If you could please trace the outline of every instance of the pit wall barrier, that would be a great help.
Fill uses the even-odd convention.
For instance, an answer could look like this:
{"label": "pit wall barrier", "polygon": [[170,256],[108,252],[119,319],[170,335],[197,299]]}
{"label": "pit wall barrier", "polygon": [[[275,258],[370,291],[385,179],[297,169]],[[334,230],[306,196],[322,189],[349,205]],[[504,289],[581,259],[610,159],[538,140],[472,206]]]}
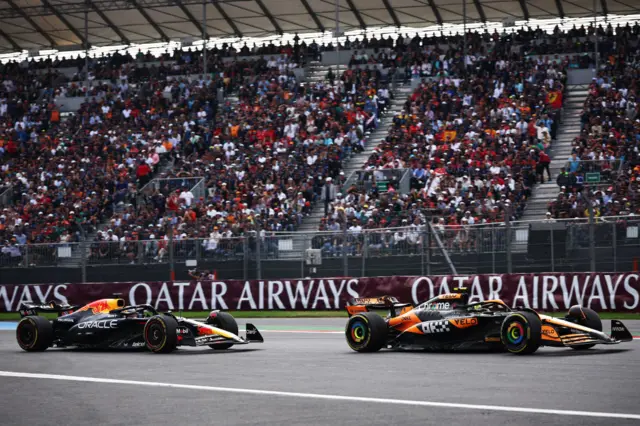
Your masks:
{"label": "pit wall barrier", "polygon": [[343,309],[347,301],[355,297],[370,297],[390,295],[403,302],[421,303],[436,295],[450,292],[457,287],[467,287],[470,292],[470,303],[500,298],[511,307],[526,307],[543,311],[566,311],[571,305],[580,304],[598,311],[640,312],[640,273],[550,273],[545,274],[510,274],[451,276],[397,276],[366,278],[331,278],[327,279],[191,281],[42,284],[36,285],[0,285],[0,312],[16,312],[23,302],[46,303],[53,300],[73,304],[84,304],[101,298],[122,297],[129,304],[150,304],[161,310],[184,311],[204,311],[212,309],[247,310],[332,310]]}

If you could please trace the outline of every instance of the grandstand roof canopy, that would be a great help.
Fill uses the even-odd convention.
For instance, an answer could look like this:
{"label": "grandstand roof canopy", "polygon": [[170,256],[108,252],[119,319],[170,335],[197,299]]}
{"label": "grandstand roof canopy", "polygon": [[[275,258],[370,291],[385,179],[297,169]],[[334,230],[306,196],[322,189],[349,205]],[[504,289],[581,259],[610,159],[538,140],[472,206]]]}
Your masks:
{"label": "grandstand roof canopy", "polygon": [[[176,41],[191,37],[201,40],[203,11],[206,6],[206,32],[209,38],[232,37],[263,37],[276,34],[334,31],[337,1],[339,2],[340,31],[378,27],[422,27],[463,22],[463,0],[204,0],[109,0],[2,0],[0,4],[0,52],[69,47],[81,49],[85,41],[85,12],[88,17],[88,41],[91,46],[142,44],[163,41]],[[466,0],[467,22],[500,22],[506,18],[521,20],[593,16],[593,0]],[[610,14],[623,15],[640,13],[640,0],[597,0],[598,14]]]}

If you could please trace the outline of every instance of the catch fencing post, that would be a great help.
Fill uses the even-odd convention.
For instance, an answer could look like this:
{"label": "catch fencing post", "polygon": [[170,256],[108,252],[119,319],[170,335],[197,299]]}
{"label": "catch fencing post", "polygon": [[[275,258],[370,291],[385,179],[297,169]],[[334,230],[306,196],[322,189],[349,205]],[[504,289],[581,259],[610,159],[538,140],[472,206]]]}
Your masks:
{"label": "catch fencing post", "polygon": [[205,242],[207,240],[203,239],[196,238],[194,241],[195,246],[194,248],[196,261],[199,262],[201,261],[202,253],[202,246]]}
{"label": "catch fencing post", "polygon": [[612,222],[612,239],[613,261],[613,271],[617,273],[617,231],[616,222]]}
{"label": "catch fencing post", "polygon": [[588,202],[589,220],[589,246],[590,268],[590,272],[596,272],[595,246],[594,226],[594,212],[593,205],[591,197],[586,198]]}
{"label": "catch fencing post", "polygon": [[555,257],[554,236],[554,230],[553,226],[550,226],[550,240],[551,244],[550,249],[551,259],[551,272],[555,272]]}
{"label": "catch fencing post", "polygon": [[146,245],[150,243],[148,241],[144,242],[140,240],[138,240],[137,242],[136,240],[137,254],[137,263],[141,265],[145,263],[145,254]]}
{"label": "catch fencing post", "polygon": [[[300,277],[303,278],[305,277],[305,260],[306,262],[305,256],[307,249],[311,248],[311,244],[307,244],[307,234],[305,233],[302,238],[303,249],[302,252],[300,270]],[[295,235],[294,238],[295,240]]]}
{"label": "catch fencing post", "polygon": [[424,276],[425,274],[425,250],[428,250],[427,246],[428,242],[428,231],[424,230],[421,236],[422,243],[421,246],[421,254],[420,252],[421,260],[421,275]]}
{"label": "catch fencing post", "polygon": [[368,242],[367,233],[363,231],[363,244],[361,254],[362,258],[362,262],[361,277],[365,277],[366,265],[366,259],[368,252]]}
{"label": "catch fencing post", "polygon": [[260,280],[262,278],[261,257],[261,231],[260,226],[258,222],[256,222],[255,240],[256,250],[256,279]]}
{"label": "catch fencing post", "polygon": [[80,242],[81,260],[81,273],[82,283],[86,283],[87,281],[87,270],[86,272],[87,264],[87,255],[86,251],[87,251],[86,243],[87,242],[84,241]]}
{"label": "catch fencing post", "polygon": [[345,277],[349,276],[348,262],[347,253],[347,224],[345,221],[343,232],[343,242],[342,246],[343,248],[342,252],[343,260],[343,276]]}
{"label": "catch fencing post", "polygon": [[244,281],[248,280],[249,255],[249,250],[246,235],[244,235],[240,238],[242,238],[243,252],[243,279]]}
{"label": "catch fencing post", "polygon": [[496,272],[496,253],[497,247],[496,240],[496,236],[495,234],[496,230],[495,226],[492,225],[490,229],[491,229],[491,243],[492,265],[492,273],[495,274]]}
{"label": "catch fencing post", "polygon": [[425,243],[426,251],[426,272],[427,276],[431,276],[431,254],[430,256],[431,248],[431,239],[430,235],[431,229],[427,228],[425,233],[426,237],[426,245]]}
{"label": "catch fencing post", "polygon": [[170,280],[173,281],[175,280],[174,256],[174,244],[173,225],[171,224],[169,228],[169,242],[168,240],[169,246],[169,254],[170,274]]}

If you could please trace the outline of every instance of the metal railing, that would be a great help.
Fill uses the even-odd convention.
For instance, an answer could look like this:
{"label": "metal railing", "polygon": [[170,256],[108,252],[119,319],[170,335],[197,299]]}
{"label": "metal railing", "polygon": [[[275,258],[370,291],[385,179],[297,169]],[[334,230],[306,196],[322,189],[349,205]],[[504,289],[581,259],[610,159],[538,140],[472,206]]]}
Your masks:
{"label": "metal railing", "polygon": [[184,178],[155,178],[150,181],[140,189],[137,201],[139,205],[143,205],[146,197],[150,197],[157,191],[161,192],[165,197],[177,190],[186,191],[191,191],[195,199],[204,198],[206,197],[205,179],[202,177],[186,177]]}
{"label": "metal railing", "polygon": [[0,188],[0,206],[2,207],[10,205],[12,203],[13,195],[13,186],[9,186],[5,188]]}
{"label": "metal railing", "polygon": [[577,159],[575,163],[570,159],[565,164],[565,169],[569,172],[584,173],[582,174],[593,173],[591,174],[599,173],[598,182],[600,179],[607,180],[614,180],[620,172],[624,164],[624,161],[619,159],[611,160],[583,160]]}
{"label": "metal railing", "polygon": [[[255,232],[242,236],[228,236],[216,233],[201,239],[182,239],[167,237],[143,241],[100,241],[73,243],[22,245],[5,243],[0,252],[0,267],[28,268],[49,267],[82,268],[82,276],[86,277],[87,268],[135,265],[147,268],[163,265],[172,271],[189,263],[211,269],[233,269],[232,276],[224,277],[241,279],[288,276],[295,278],[306,276],[361,276],[407,274],[426,275],[456,273],[460,274],[493,273],[584,271],[622,271],[635,269],[640,259],[640,216],[619,216],[603,218],[531,221],[448,226],[437,224],[429,226],[413,225],[408,227],[365,230],[354,228],[331,231],[278,233],[261,231],[258,238]],[[321,263],[311,261],[313,253],[320,253]]]}
{"label": "metal railing", "polygon": [[375,187],[381,192],[387,192],[388,186],[392,186],[401,193],[407,193],[410,191],[411,173],[411,169],[384,169],[370,170],[357,170],[352,173],[345,182],[343,186],[346,189],[354,185],[360,190],[369,192]]}

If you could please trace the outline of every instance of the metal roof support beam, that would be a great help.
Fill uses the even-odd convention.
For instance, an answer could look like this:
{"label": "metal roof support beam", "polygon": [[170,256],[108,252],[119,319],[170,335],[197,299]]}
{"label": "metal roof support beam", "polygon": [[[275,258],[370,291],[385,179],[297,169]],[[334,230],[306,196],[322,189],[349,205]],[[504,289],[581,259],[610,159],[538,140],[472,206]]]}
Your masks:
{"label": "metal roof support beam", "polygon": [[482,23],[486,23],[486,16],[484,12],[483,8],[480,2],[480,0],[473,0],[473,2],[477,10],[477,11]]}
{"label": "metal roof support beam", "polygon": [[315,24],[321,32],[325,33],[325,28],[322,24],[317,15],[310,6],[307,0],[301,0],[301,2],[305,8],[307,12],[312,18]]}
{"label": "metal roof support beam", "polygon": [[401,28],[401,24],[394,10],[391,6],[389,0],[382,0],[384,5],[392,19],[395,26],[399,28],[400,26]]}
{"label": "metal roof support beam", "polygon": [[7,0],[8,3],[15,12],[16,12],[23,18],[41,35],[49,42],[51,47],[58,45],[51,36],[45,32],[43,30],[40,26],[35,23],[25,11],[15,4],[13,0]]}
{"label": "metal roof support beam", "polygon": [[565,18],[565,15],[562,4],[562,0],[555,0],[556,7],[558,11],[560,18]]}
{"label": "metal roof support beam", "polygon": [[[366,25],[361,15],[358,10],[355,6],[352,0],[346,0],[347,4],[352,12],[355,16],[358,22],[361,29],[366,29]],[[335,0],[333,1],[337,1],[339,0]]]}
{"label": "metal roof support beam", "polygon": [[434,15],[436,19],[437,24],[441,26],[443,25],[443,20],[438,9],[435,4],[434,0],[428,0],[429,5],[431,8]]}
{"label": "metal roof support beam", "polygon": [[71,31],[78,40],[80,40],[82,45],[88,46],[88,40],[85,39],[85,36],[80,33],[76,28],[72,26],[66,18],[51,4],[50,4],[48,0],[41,0],[44,6],[50,9],[53,14]]}
{"label": "metal roof support beam", "polygon": [[220,5],[218,1],[214,0],[211,0],[214,6],[223,18],[232,29],[237,37],[242,38],[243,36],[242,32],[240,31],[234,22],[228,15]]}
{"label": "metal roof support beam", "polygon": [[205,39],[208,38],[208,34],[206,30],[201,23],[196,20],[194,16],[189,10],[182,2],[181,0],[176,0],[177,5],[183,13],[189,20],[198,30],[200,35],[204,35]]}
{"label": "metal roof support beam", "polygon": [[601,4],[602,12],[605,16],[608,15],[608,6],[606,0],[600,0]]}
{"label": "metal roof support beam", "polygon": [[269,20],[277,33],[281,35],[283,34],[283,33],[282,29],[268,9],[266,7],[262,1],[263,0],[255,0],[255,1],[265,15]]}
{"label": "metal roof support beam", "polygon": [[522,10],[523,16],[526,21],[530,21],[530,17],[528,9],[526,2],[526,0],[519,0],[520,6]]}
{"label": "metal roof support beam", "polygon": [[16,51],[20,51],[23,49],[15,42],[16,41],[12,38],[1,29],[0,30],[0,36],[6,39]]}
{"label": "metal roof support beam", "polygon": [[130,40],[126,37],[122,31],[107,17],[105,13],[100,10],[94,3],[92,0],[87,0],[90,6],[96,13],[107,25],[110,29],[116,33],[123,43],[127,44],[131,44]]}
{"label": "metal roof support beam", "polygon": [[133,5],[135,6],[138,11],[149,23],[160,36],[164,42],[169,42],[170,40],[168,36],[164,32],[155,21],[153,21],[143,8],[138,4],[137,0],[131,0]]}
{"label": "metal roof support beam", "polygon": [[[40,3],[36,5],[20,7],[20,11],[10,8],[0,8],[0,19],[5,20],[19,18],[23,18],[25,14],[31,17],[40,16],[51,16],[51,9]],[[93,0],[94,5],[104,12],[119,12],[138,9],[132,0]],[[55,3],[56,10],[63,15],[76,14],[84,13],[87,7],[84,1],[71,3],[69,0],[64,0],[64,3]],[[136,0],[137,6],[146,9],[157,9],[165,7],[176,7],[176,0]],[[187,5],[195,5],[202,6],[202,0],[181,0],[182,4]],[[214,0],[229,4],[246,2],[251,0]]]}

